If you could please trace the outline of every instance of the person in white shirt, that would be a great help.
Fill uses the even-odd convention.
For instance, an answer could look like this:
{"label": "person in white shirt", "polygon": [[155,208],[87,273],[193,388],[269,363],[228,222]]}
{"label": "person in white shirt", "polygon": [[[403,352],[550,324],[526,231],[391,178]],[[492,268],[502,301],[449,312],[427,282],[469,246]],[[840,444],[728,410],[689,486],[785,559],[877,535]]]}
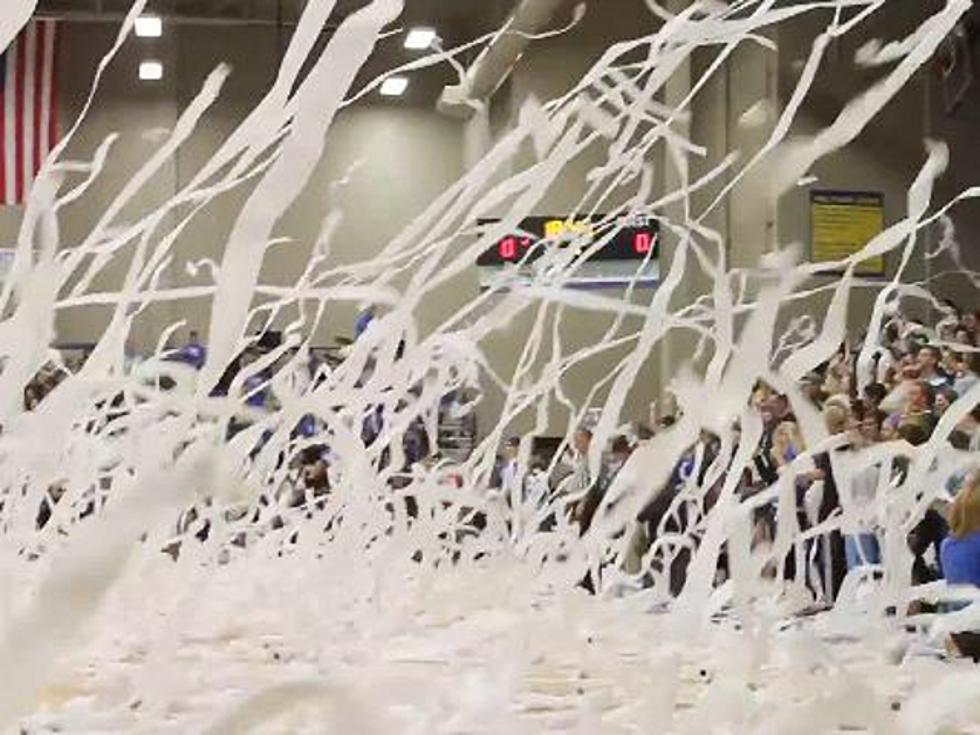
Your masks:
{"label": "person in white shirt", "polygon": [[585,498],[592,483],[591,471],[589,465],[589,450],[591,445],[592,435],[590,430],[581,427],[574,434],[572,440],[572,472],[558,484],[558,494],[567,498],[567,513],[572,521],[578,522]]}
{"label": "person in white shirt", "polygon": [[848,570],[863,566],[881,563],[880,547],[875,531],[875,524],[872,512],[880,481],[881,470],[879,465],[862,465],[858,458],[858,451],[880,440],[883,415],[878,411],[862,413],[849,432],[851,439],[851,450],[837,454],[835,458],[838,469],[841,473],[841,501],[845,513],[842,528],[844,535],[846,561]]}
{"label": "person in white shirt", "polygon": [[964,396],[980,379],[980,352],[972,352],[967,358],[965,362],[965,371],[956,380],[953,387],[958,396]]}
{"label": "person in white shirt", "polygon": [[587,429],[579,429],[574,433],[572,445],[574,452],[574,468],[572,476],[572,484],[569,488],[570,492],[577,495],[588,490],[592,483],[589,465],[589,450],[591,445],[592,435],[591,431]]}
{"label": "person in white shirt", "polygon": [[518,485],[519,481],[519,466],[518,459],[520,444],[518,437],[511,437],[505,444],[502,451],[503,461],[500,470],[501,490],[504,496],[513,500],[515,492],[519,500],[520,496]]}

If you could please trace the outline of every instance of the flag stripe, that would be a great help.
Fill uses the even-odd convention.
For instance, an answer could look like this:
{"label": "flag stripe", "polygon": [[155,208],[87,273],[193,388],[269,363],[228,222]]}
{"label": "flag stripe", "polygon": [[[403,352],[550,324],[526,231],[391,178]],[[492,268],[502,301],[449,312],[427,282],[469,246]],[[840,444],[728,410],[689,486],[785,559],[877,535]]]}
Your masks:
{"label": "flag stripe", "polygon": [[33,141],[35,136],[34,95],[34,89],[36,76],[34,63],[36,58],[37,23],[30,23],[24,30],[23,63],[19,73],[23,75],[22,86],[22,97],[19,101],[22,106],[23,126],[22,144],[18,147],[21,155],[19,162],[21,169],[21,178],[18,190],[18,198],[22,203],[26,198],[33,180],[34,164],[34,148]]}
{"label": "flag stripe", "polygon": [[15,172],[17,139],[15,94],[16,86],[15,82],[16,68],[17,48],[20,44],[20,38],[16,37],[7,51],[5,71],[4,96],[3,103],[5,108],[6,134],[3,140],[3,162],[5,173],[4,203],[12,205],[18,203],[16,192],[16,177]]}
{"label": "flag stripe", "polygon": [[44,109],[44,90],[46,77],[45,70],[45,60],[47,41],[47,22],[39,22],[37,26],[35,58],[36,62],[34,66],[35,74],[33,89],[34,120],[33,149],[33,164],[30,172],[32,180],[41,167],[46,154],[45,137],[42,133],[47,130]]}
{"label": "flag stripe", "polygon": [[22,204],[26,199],[36,177],[58,139],[58,92],[57,75],[58,53],[58,25],[56,21],[42,20],[28,24],[0,57],[0,196],[0,202],[7,205]]}
{"label": "flag stripe", "polygon": [[60,26],[56,21],[49,21],[50,41],[51,56],[45,75],[49,82],[48,90],[45,96],[48,104],[49,114],[49,120],[47,133],[48,139],[48,153],[55,148],[59,140],[58,130],[59,122],[59,106],[57,98],[59,87],[60,46],[59,42]]}
{"label": "flag stripe", "polygon": [[[7,178],[6,173],[6,168],[4,164],[4,142],[7,136],[6,125],[6,116],[5,112],[6,106],[0,98],[0,203],[7,204],[6,185]],[[7,56],[0,56],[0,94],[6,81],[6,76]]]}
{"label": "flag stripe", "polygon": [[23,72],[26,59],[26,34],[22,34],[18,41],[16,51],[16,61],[14,73],[14,83],[15,127],[16,134],[14,145],[15,202],[19,203],[24,200],[24,182],[23,178],[24,164],[24,148],[23,144],[25,133],[24,86],[25,77]]}

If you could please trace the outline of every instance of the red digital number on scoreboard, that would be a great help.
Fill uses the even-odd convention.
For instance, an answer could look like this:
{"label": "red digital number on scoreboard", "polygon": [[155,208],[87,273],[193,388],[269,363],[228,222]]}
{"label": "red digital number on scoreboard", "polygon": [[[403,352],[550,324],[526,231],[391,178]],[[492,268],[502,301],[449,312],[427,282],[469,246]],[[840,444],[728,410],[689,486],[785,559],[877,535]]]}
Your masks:
{"label": "red digital number on scoreboard", "polygon": [[638,232],[634,234],[633,241],[633,249],[636,254],[645,255],[652,250],[655,238],[654,234],[650,232]]}
{"label": "red digital number on scoreboard", "polygon": [[498,244],[498,253],[501,259],[505,261],[515,261],[524,256],[533,243],[532,239],[527,237],[521,238],[513,236],[509,236],[502,239]]}

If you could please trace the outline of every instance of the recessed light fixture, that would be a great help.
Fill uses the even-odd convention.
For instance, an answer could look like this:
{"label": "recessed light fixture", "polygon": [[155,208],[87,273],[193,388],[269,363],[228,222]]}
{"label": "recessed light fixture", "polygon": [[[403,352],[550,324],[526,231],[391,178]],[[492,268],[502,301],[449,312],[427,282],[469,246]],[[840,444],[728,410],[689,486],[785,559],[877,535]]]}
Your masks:
{"label": "recessed light fixture", "polygon": [[158,38],[162,36],[162,20],[159,16],[149,15],[142,15],[137,17],[135,24],[135,32],[138,37],[147,38]]}
{"label": "recessed light fixture", "polygon": [[380,94],[383,96],[394,97],[401,96],[406,91],[409,82],[407,77],[398,76],[394,76],[386,79],[382,84],[380,88]]}
{"label": "recessed light fixture", "polygon": [[407,35],[404,42],[404,47],[408,49],[417,50],[425,50],[431,47],[437,36],[435,29],[428,27],[417,27],[411,29]]}
{"label": "recessed light fixture", "polygon": [[141,62],[139,68],[139,79],[143,81],[160,81],[163,77],[163,64],[159,61],[147,61]]}

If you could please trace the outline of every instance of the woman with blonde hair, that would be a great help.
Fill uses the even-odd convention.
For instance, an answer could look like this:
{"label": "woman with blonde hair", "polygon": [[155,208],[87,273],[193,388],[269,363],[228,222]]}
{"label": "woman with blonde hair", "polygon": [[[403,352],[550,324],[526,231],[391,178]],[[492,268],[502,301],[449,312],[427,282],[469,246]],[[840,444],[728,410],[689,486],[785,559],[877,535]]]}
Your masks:
{"label": "woman with blonde hair", "polygon": [[[980,586],[980,472],[974,471],[966,479],[949,512],[950,535],[944,540],[941,549],[942,569],[947,582],[952,585],[965,585]],[[953,633],[952,640],[962,654],[980,662],[980,631]]]}
{"label": "woman with blonde hair", "polygon": [[963,584],[980,586],[980,472],[974,471],[968,477],[953,503],[949,513],[950,536],[943,542],[941,555],[944,575],[950,584]]}
{"label": "woman with blonde hair", "polygon": [[799,426],[793,421],[783,421],[774,429],[771,453],[773,463],[780,468],[789,464],[806,449]]}

